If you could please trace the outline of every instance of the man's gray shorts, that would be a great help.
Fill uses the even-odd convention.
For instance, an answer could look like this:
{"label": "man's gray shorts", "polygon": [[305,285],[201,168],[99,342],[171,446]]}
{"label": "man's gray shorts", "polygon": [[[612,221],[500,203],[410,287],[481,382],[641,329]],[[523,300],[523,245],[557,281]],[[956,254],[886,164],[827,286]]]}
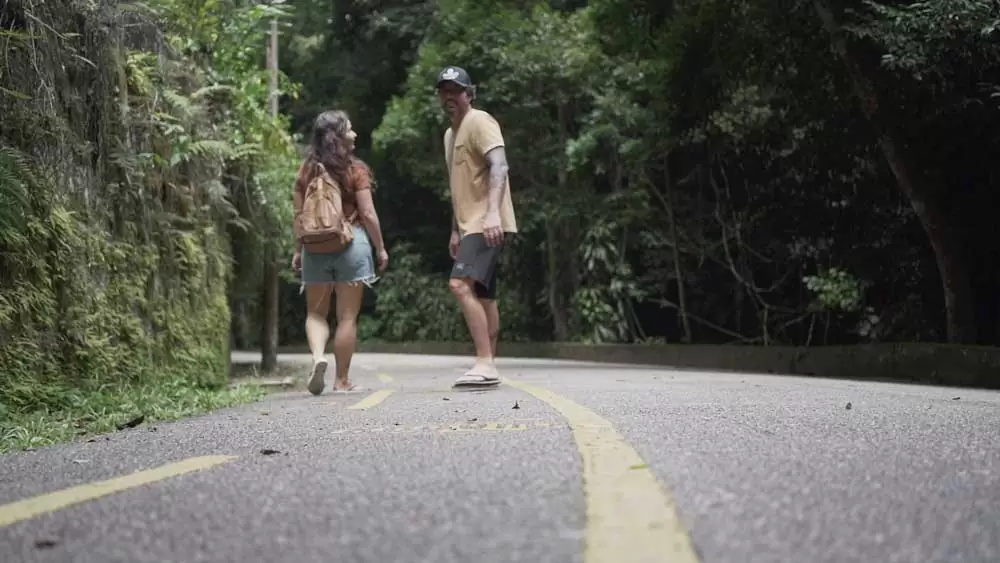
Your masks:
{"label": "man's gray shorts", "polygon": [[492,248],[488,245],[483,234],[479,233],[472,233],[462,237],[450,277],[471,279],[475,281],[474,288],[478,299],[496,300],[498,271],[501,254],[507,240],[513,233],[504,233],[504,242]]}
{"label": "man's gray shorts", "polygon": [[303,247],[302,254],[302,284],[308,284],[343,282],[359,282],[368,285],[376,281],[373,251],[369,238],[365,229],[360,226],[353,226],[354,239],[351,245],[342,251],[330,253],[311,253]]}

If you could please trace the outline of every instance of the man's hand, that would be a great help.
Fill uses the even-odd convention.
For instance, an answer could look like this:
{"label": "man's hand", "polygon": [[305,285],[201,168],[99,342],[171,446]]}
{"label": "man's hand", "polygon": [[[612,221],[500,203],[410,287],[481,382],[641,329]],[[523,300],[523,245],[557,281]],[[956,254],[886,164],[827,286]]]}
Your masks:
{"label": "man's hand", "polygon": [[461,239],[460,234],[457,230],[453,230],[450,237],[449,246],[449,253],[452,259],[456,259]]}
{"label": "man's hand", "polygon": [[294,252],[291,265],[293,270],[296,274],[300,274],[301,272],[302,257],[300,252]]}
{"label": "man's hand", "polygon": [[389,261],[389,255],[387,251],[383,248],[377,252],[378,267],[378,271],[381,275],[384,273],[388,265]]}
{"label": "man's hand", "polygon": [[501,220],[499,211],[488,212],[484,221],[483,228],[484,237],[488,245],[492,247],[501,244],[503,240],[503,232],[501,226]]}

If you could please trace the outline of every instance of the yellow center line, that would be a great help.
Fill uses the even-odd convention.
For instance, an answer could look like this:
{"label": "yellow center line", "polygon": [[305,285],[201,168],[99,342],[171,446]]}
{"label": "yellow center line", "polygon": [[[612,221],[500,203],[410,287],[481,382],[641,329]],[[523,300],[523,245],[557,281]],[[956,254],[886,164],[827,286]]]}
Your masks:
{"label": "yellow center line", "polygon": [[[378,405],[395,392],[395,389],[389,388],[384,388],[376,391],[367,396],[363,399],[347,408],[353,410],[368,410]],[[380,373],[376,375],[380,382],[387,384],[392,382],[393,378],[389,375]]]}
{"label": "yellow center line", "polygon": [[346,408],[353,410],[368,410],[380,404],[388,397],[396,391],[393,389],[381,389],[374,392],[355,404],[349,406]]}
{"label": "yellow center line", "polygon": [[674,501],[640,456],[615,429],[611,423],[594,412],[546,389],[504,377],[504,383],[527,393],[555,408],[569,423],[582,458],[584,491],[587,511],[587,524],[585,536],[585,563],[651,563],[655,562],[698,563],[698,558],[688,533],[677,514]]}
{"label": "yellow center line", "polygon": [[175,463],[107,480],[77,486],[45,494],[0,506],[0,528],[47,513],[53,512],[73,505],[162,480],[222,464],[235,459],[237,456],[206,456],[191,458]]}

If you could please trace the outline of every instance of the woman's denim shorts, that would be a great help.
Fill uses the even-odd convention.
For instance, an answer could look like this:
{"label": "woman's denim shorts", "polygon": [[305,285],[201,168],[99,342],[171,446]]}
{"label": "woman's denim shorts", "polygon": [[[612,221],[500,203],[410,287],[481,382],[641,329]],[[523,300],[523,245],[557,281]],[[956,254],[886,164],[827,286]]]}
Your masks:
{"label": "woman's denim shorts", "polygon": [[350,246],[339,252],[323,253],[310,253],[306,248],[302,248],[302,283],[306,285],[311,284],[339,282],[357,282],[369,285],[377,281],[372,245],[365,229],[360,226],[353,226],[354,238]]}

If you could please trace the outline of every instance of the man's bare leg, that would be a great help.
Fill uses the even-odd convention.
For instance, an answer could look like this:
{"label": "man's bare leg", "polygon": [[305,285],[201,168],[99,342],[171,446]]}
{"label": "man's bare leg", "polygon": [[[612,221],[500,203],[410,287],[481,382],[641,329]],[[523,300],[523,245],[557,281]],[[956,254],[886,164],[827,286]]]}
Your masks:
{"label": "man's bare leg", "polygon": [[494,363],[498,354],[497,350],[499,330],[500,332],[499,310],[496,300],[490,299],[479,299],[487,318],[488,333],[490,338],[491,346],[491,352]]}
{"label": "man's bare leg", "polygon": [[470,372],[486,376],[495,377],[496,370],[493,364],[493,347],[491,341],[488,316],[482,304],[475,294],[472,280],[465,278],[450,278],[449,283],[449,288],[458,301],[466,321],[467,327],[476,349],[476,363]]}

